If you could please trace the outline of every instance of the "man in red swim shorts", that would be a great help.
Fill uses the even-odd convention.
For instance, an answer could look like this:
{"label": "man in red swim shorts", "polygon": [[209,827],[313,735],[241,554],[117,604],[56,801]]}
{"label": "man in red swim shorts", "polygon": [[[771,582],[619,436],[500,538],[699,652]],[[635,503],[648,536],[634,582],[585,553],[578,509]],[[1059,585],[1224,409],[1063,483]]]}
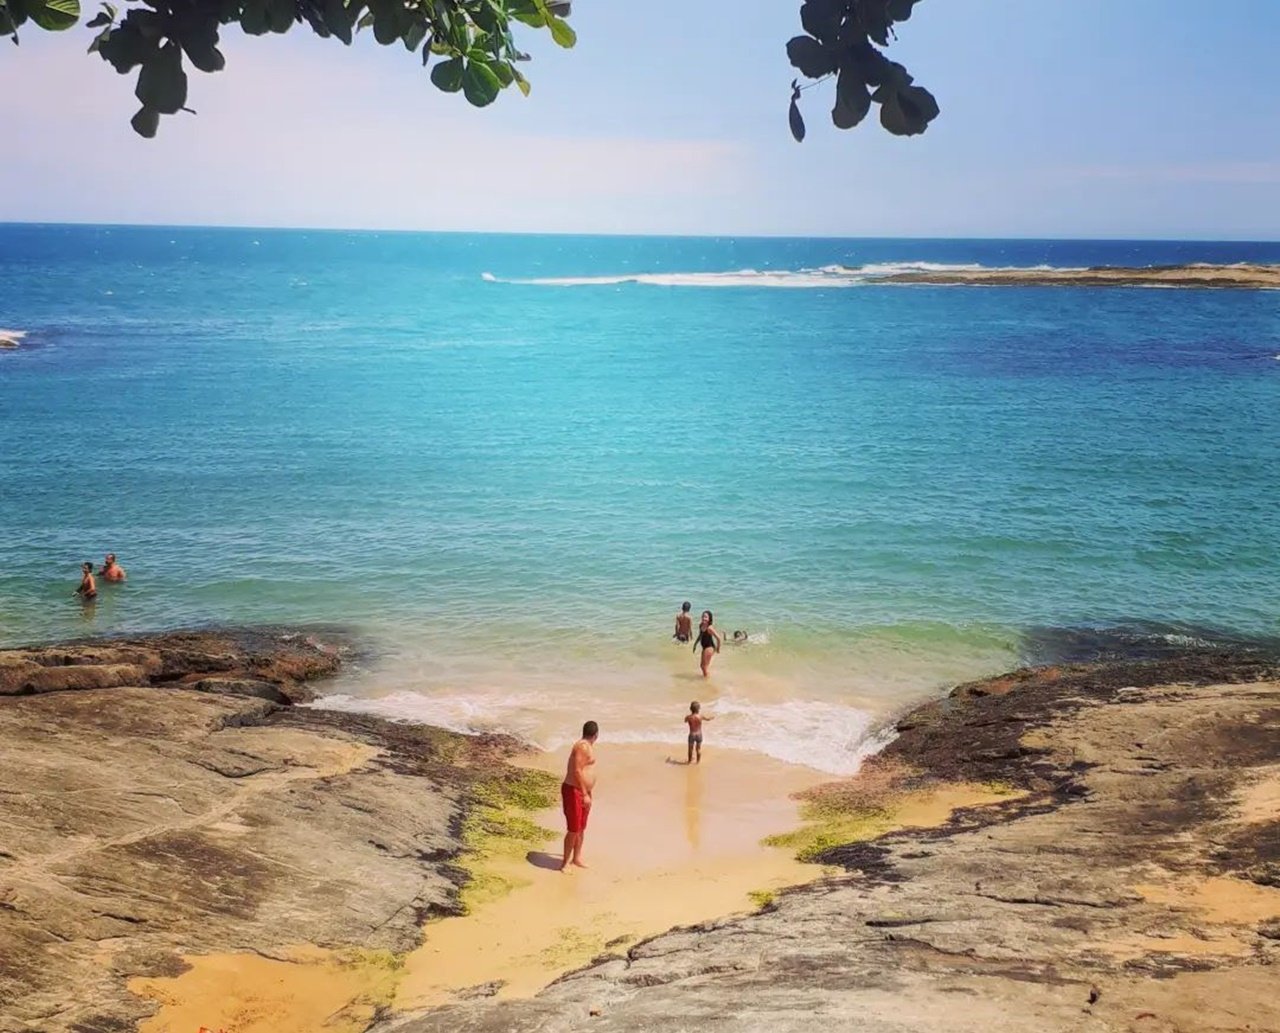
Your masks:
{"label": "man in red swim shorts", "polygon": [[594,721],[587,721],[583,726],[581,739],[574,744],[569,757],[565,779],[561,786],[562,802],[567,827],[561,871],[567,871],[570,864],[583,868],[588,866],[581,860],[583,840],[592,802],[592,793],[595,782],[595,760],[593,747],[598,737],[598,724]]}

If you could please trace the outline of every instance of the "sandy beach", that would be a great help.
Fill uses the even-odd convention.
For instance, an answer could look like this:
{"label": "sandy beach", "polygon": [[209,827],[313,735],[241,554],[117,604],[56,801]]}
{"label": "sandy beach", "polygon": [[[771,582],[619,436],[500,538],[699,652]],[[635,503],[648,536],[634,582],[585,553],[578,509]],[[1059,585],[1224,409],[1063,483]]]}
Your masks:
{"label": "sandy beach", "polygon": [[[703,765],[685,765],[678,733],[668,746],[598,743],[597,804],[588,831],[585,871],[558,872],[562,819],[554,802],[565,753],[535,754],[506,737],[469,735],[292,705],[313,692],[303,682],[334,672],[341,654],[310,634],[221,631],[0,651],[0,817],[11,831],[0,852],[0,1032],[141,1029],[142,1033],[435,1033],[438,1030],[562,1029],[602,1015],[602,1030],[650,1029],[654,1014],[731,1016],[733,1030],[805,1030],[816,1000],[838,1025],[856,1014],[879,1030],[1013,1029],[1000,1018],[1038,1009],[1039,1028],[1070,1031],[1080,1016],[1081,985],[1105,986],[1110,1008],[1166,1010],[1178,1025],[1152,1028],[1236,1028],[1223,1025],[1244,1001],[1258,1013],[1260,965],[1280,936],[1275,663],[1200,653],[1160,661],[1037,668],[959,686],[897,722],[897,738],[850,780],[718,745],[709,725]],[[1143,982],[1109,974],[1114,966],[1186,977],[1158,994]],[[962,1026],[952,1026],[953,983],[973,992]],[[1185,1023],[1209,1004],[1221,1001],[1218,1027]]]}
{"label": "sandy beach", "polygon": [[[557,807],[538,814],[535,820],[558,833],[526,857],[498,858],[495,869],[516,887],[499,898],[479,904],[472,914],[426,925],[423,946],[408,957],[394,1005],[401,1010],[448,1002],[457,992],[494,983],[498,996],[528,996],[561,974],[610,949],[619,949],[663,930],[749,910],[777,890],[821,877],[821,867],[799,862],[788,850],[760,845],[764,837],[789,830],[799,823],[798,805],[789,795],[824,780],[821,774],[742,751],[707,749],[702,765],[684,765],[682,743],[669,750],[637,745],[610,746],[603,739],[597,748],[599,779],[586,842],[587,870],[558,871],[563,820]],[[543,753],[531,760],[539,767],[562,775],[564,758]]]}
{"label": "sandy beach", "polygon": [[[535,849],[501,853],[485,862],[475,897],[469,914],[427,922],[420,946],[402,958],[299,944],[263,955],[229,954],[185,957],[190,969],[177,977],[137,980],[130,989],[161,1004],[159,1012],[141,1026],[143,1033],[185,1033],[213,1020],[233,1033],[341,1033],[365,1029],[373,1011],[368,1002],[389,998],[393,1011],[413,1010],[476,996],[530,997],[560,975],[602,954],[671,928],[753,910],[780,889],[821,878],[823,867],[798,861],[788,849],[762,846],[761,839],[799,825],[798,804],[789,795],[824,781],[822,774],[742,751],[708,749],[702,765],[687,766],[677,750],[602,742],[598,745],[599,783],[587,841],[588,869],[558,872],[563,821],[557,806],[531,816],[554,834]],[[524,765],[561,775],[565,759],[551,753],[523,758]]]}

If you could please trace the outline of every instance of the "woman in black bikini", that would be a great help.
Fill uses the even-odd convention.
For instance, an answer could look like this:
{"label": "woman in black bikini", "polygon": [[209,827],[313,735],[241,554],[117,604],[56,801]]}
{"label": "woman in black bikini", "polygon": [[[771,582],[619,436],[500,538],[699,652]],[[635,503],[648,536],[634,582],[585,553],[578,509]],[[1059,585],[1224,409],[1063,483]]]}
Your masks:
{"label": "woman in black bikini", "polygon": [[97,595],[96,583],[92,571],[92,563],[88,562],[82,564],[82,580],[76,591],[82,602],[88,603],[94,601]]}
{"label": "woman in black bikini", "polygon": [[701,649],[701,670],[704,678],[709,677],[710,664],[715,654],[719,652],[722,638],[713,626],[713,616],[710,610],[704,610],[701,615],[699,631],[694,644],[694,653]]}

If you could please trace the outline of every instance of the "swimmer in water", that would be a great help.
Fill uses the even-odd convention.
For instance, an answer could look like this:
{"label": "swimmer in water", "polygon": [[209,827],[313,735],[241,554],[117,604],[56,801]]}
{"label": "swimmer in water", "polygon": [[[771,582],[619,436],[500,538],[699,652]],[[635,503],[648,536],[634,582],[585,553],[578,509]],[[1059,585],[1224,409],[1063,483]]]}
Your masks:
{"label": "swimmer in water", "polygon": [[686,601],[682,604],[681,611],[676,615],[673,637],[676,642],[683,643],[689,642],[692,636],[692,620],[690,615],[691,603]]}
{"label": "swimmer in water", "polygon": [[117,564],[115,553],[110,553],[105,556],[105,561],[100,571],[100,576],[105,580],[109,582],[123,582],[127,579],[125,570]]}
{"label": "swimmer in water", "polygon": [[701,615],[699,630],[693,649],[694,653],[701,649],[700,669],[704,678],[709,677],[710,666],[713,658],[720,650],[722,640],[720,635],[713,625],[713,616],[711,611],[705,609]]}
{"label": "swimmer in water", "polygon": [[96,584],[93,574],[93,566],[91,562],[84,562],[82,566],[82,578],[79,586],[76,590],[76,594],[86,603],[96,599],[97,591]]}

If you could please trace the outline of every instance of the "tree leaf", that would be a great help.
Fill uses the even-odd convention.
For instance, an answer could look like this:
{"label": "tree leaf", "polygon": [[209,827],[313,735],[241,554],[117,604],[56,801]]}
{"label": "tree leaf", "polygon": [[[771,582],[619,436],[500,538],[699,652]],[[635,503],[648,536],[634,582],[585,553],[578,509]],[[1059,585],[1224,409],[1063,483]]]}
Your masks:
{"label": "tree leaf", "polygon": [[405,29],[402,36],[402,40],[406,49],[411,52],[417,50],[426,37],[428,27],[426,21],[411,21]]}
{"label": "tree leaf", "polygon": [[40,28],[51,31],[63,31],[77,24],[80,16],[80,8],[78,0],[26,0],[25,6],[29,17]]}
{"label": "tree leaf", "polygon": [[224,68],[226,61],[216,45],[218,41],[218,22],[211,17],[200,21],[189,21],[183,25],[178,40],[187,56],[196,68],[207,73],[217,72]]}
{"label": "tree leaf", "polygon": [[134,11],[119,26],[108,31],[106,38],[101,40],[98,48],[100,55],[114,67],[116,71],[122,74],[145,62],[157,49],[155,41],[142,35],[133,19]]}
{"label": "tree leaf", "polygon": [[144,106],[133,117],[130,123],[132,127],[140,136],[150,139],[156,135],[159,122],[159,112]]}
{"label": "tree leaf", "polygon": [[907,20],[911,17],[914,5],[919,0],[889,0],[887,7],[887,11],[890,18],[894,21],[903,21]]}
{"label": "tree leaf", "polygon": [[323,15],[324,21],[330,32],[345,44],[350,45],[352,41],[355,22],[357,13],[355,9],[346,5],[342,0],[324,0]]}
{"label": "tree leaf", "polygon": [[805,135],[805,125],[794,96],[790,103],[789,112],[789,123],[791,132],[794,138],[798,142],[803,142]]}
{"label": "tree leaf", "polygon": [[791,39],[785,46],[790,64],[807,77],[817,79],[836,70],[836,56],[815,39],[809,36],[798,36]]}
{"label": "tree leaf", "polygon": [[837,79],[836,100],[832,112],[832,121],[839,129],[850,129],[859,124],[866,116],[871,106],[871,96],[866,85],[855,71],[849,68],[842,68]]}
{"label": "tree leaf", "polygon": [[899,106],[912,130],[911,135],[924,132],[930,123],[939,113],[939,108],[932,94],[921,86],[909,85],[899,91],[898,96]]}
{"label": "tree leaf", "polygon": [[464,69],[463,58],[455,57],[446,61],[436,64],[430,74],[431,80],[436,87],[445,92],[457,92],[462,89]]}
{"label": "tree leaf", "polygon": [[518,69],[511,67],[511,70],[515,84],[521,92],[523,96],[527,97],[530,95],[531,87],[528,81]]}
{"label": "tree leaf", "polygon": [[298,15],[296,0],[266,0],[269,28],[274,33],[281,34],[287,32],[293,25],[297,19]]}
{"label": "tree leaf", "polygon": [[572,48],[576,43],[577,39],[575,31],[567,22],[562,19],[552,16],[547,19],[547,25],[550,30],[552,38],[556,44],[563,48]]}
{"label": "tree leaf", "polygon": [[839,32],[845,6],[838,0],[805,0],[801,7],[800,15],[803,28],[812,36],[823,42],[834,42]]}
{"label": "tree leaf", "polygon": [[463,75],[463,90],[468,102],[477,107],[487,106],[496,98],[501,89],[501,82],[492,68],[484,61],[468,60]]}
{"label": "tree leaf", "polygon": [[239,19],[242,30],[246,33],[252,35],[263,35],[268,31],[270,22],[267,9],[264,0],[245,0]]}
{"label": "tree leaf", "polygon": [[175,114],[184,106],[187,94],[187,78],[182,66],[181,50],[176,42],[172,41],[156,51],[143,65],[138,77],[135,95],[145,108],[153,110],[161,114]]}

